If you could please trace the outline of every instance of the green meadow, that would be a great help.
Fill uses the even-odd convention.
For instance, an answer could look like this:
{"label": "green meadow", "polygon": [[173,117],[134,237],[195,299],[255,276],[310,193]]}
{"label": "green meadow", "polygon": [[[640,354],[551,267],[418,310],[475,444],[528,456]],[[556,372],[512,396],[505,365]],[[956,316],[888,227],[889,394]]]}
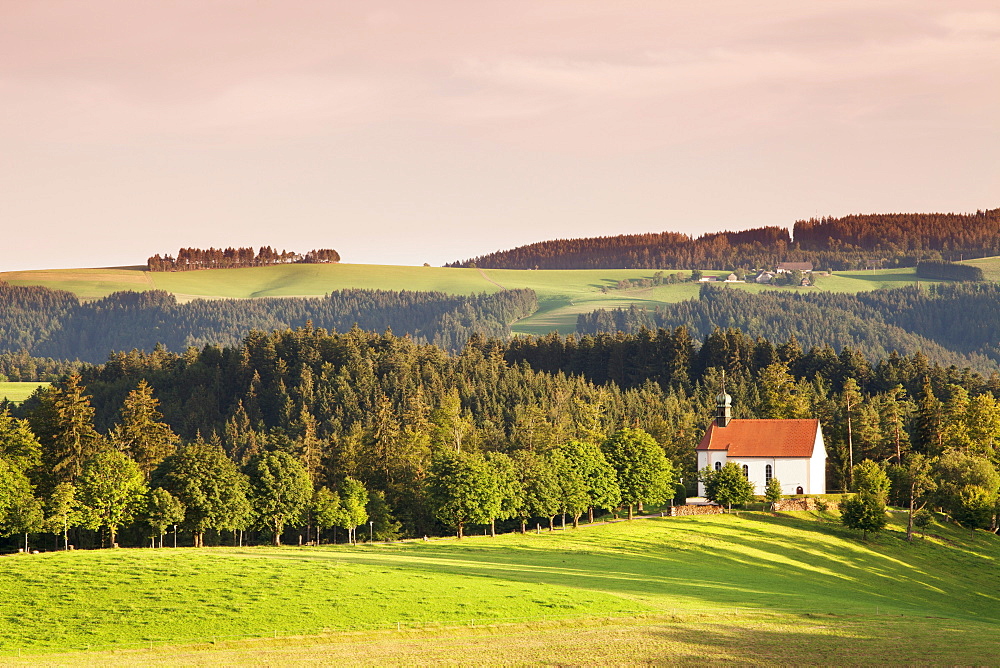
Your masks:
{"label": "green meadow", "polygon": [[[97,299],[116,291],[160,289],[175,294],[180,301],[199,299],[316,296],[347,288],[430,291],[464,295],[528,287],[538,294],[540,311],[512,325],[515,334],[571,333],[575,330],[577,315],[598,309],[637,306],[648,309],[697,297],[700,285],[692,282],[626,290],[613,290],[620,280],[652,279],[655,270],[507,270],[349,264],[317,264],[180,272],[149,272],[140,267],[24,271],[0,273],[0,280],[17,285],[38,285],[71,291],[83,299]],[[758,292],[777,289],[807,291],[855,292],[915,284],[917,280],[913,268],[870,271],[840,272],[828,276],[816,275],[814,287],[775,287],[746,283],[732,283],[733,288]],[[1000,280],[1000,257],[969,262],[994,262],[991,278]],[[729,272],[706,270],[705,275],[724,278]]]}
{"label": "green meadow", "polygon": [[11,402],[15,403],[19,403],[28,398],[37,387],[49,384],[42,382],[0,382],[0,399],[6,399]]}
{"label": "green meadow", "polygon": [[[347,662],[421,662],[450,647],[439,659],[470,663],[528,660],[534,655],[503,654],[504,638],[522,638],[529,646],[544,628],[550,641],[533,649],[536,661],[578,655],[581,662],[663,661],[710,655],[721,661],[799,663],[899,663],[905,655],[920,663],[978,664],[995,662],[1000,624],[1000,538],[935,524],[928,537],[907,545],[900,532],[904,515],[895,513],[890,531],[866,542],[823,514],[745,512],[739,515],[644,519],[564,531],[356,546],[144,549],[57,552],[0,558],[0,657],[38,662],[46,655],[58,663],[112,663],[112,657],[146,662],[146,652],[165,661],[211,663],[282,663],[308,660],[313,645],[354,657]],[[629,638],[649,638],[649,646],[639,649]],[[568,654],[552,652],[565,642]],[[665,653],[646,657],[638,649]],[[484,648],[490,637],[502,644]]]}
{"label": "green meadow", "polygon": [[1000,281],[1000,257],[989,257],[969,260],[962,263],[963,264],[980,267],[983,271],[986,279],[995,282]]}

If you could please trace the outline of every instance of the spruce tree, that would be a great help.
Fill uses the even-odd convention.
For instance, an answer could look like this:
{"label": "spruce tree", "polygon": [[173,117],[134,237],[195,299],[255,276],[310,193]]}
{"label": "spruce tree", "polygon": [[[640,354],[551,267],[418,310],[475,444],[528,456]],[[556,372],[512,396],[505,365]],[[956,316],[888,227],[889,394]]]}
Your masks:
{"label": "spruce tree", "polygon": [[112,431],[110,436],[112,443],[132,457],[147,481],[152,470],[166,457],[175,452],[180,439],[163,420],[158,408],[159,401],[153,396],[153,389],[143,378],[134,391],[129,392],[123,403],[120,422]]}

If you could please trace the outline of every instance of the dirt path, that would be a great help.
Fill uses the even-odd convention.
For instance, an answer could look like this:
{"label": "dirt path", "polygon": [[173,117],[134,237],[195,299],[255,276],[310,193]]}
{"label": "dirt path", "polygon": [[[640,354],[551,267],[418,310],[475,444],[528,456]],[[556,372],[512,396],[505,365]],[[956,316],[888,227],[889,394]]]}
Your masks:
{"label": "dirt path", "polygon": [[479,272],[485,280],[497,286],[502,290],[506,291],[508,289],[488,276],[482,268],[477,268]]}

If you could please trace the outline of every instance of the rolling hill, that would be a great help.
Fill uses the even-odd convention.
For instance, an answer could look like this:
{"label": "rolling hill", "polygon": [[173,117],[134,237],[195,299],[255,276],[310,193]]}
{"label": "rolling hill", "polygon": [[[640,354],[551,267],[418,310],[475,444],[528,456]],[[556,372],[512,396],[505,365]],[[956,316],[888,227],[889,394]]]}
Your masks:
{"label": "rolling hill", "polygon": [[[198,299],[317,296],[344,289],[436,291],[456,295],[491,293],[504,289],[531,289],[538,295],[539,311],[513,324],[512,331],[520,334],[571,333],[576,330],[577,316],[601,308],[627,307],[633,303],[646,309],[698,297],[698,284],[683,283],[602,293],[602,288],[612,288],[622,280],[652,279],[654,271],[621,269],[569,270],[520,270],[337,264],[298,265],[177,272],[149,272],[141,267],[0,272],[0,281],[23,286],[36,285],[70,292],[85,300],[98,299],[123,290],[142,291],[161,290],[175,295],[180,302]],[[798,291],[856,292],[918,283],[913,268],[892,270],[841,272],[828,276],[817,276],[815,288],[777,288]],[[756,293],[776,288],[751,284],[732,284],[736,287]],[[983,268],[996,267],[994,275],[1000,276],[1000,258],[994,258]],[[705,271],[705,275],[725,276],[729,272]]]}
{"label": "rolling hill", "polygon": [[[639,520],[565,531],[371,545],[285,548],[132,549],[61,552],[3,558],[0,587],[10,594],[0,599],[0,656],[11,663],[22,652],[24,661],[66,663],[68,656],[54,653],[91,648],[96,651],[76,658],[109,664],[113,649],[144,649],[177,659],[195,643],[209,643],[220,652],[202,651],[203,660],[231,661],[234,651],[252,652],[240,662],[268,660],[252,653],[296,645],[276,644],[275,638],[294,636],[301,645],[281,663],[310,655],[304,636],[319,634],[333,644],[429,640],[424,658],[435,656],[432,637],[446,643],[484,626],[495,642],[470,644],[449,657],[460,664],[505,656],[506,638],[526,627],[545,628],[550,645],[577,636],[575,656],[601,656],[606,662],[666,660],[680,651],[751,663],[851,662],[980,664],[994,660],[1000,543],[995,535],[936,524],[928,539],[909,544],[900,539],[902,513],[895,513],[890,532],[865,543],[840,525],[830,513],[753,514]],[[646,636],[652,625],[677,644],[655,643],[639,648],[617,635],[631,628],[633,638]],[[578,632],[594,624],[616,627],[611,640]],[[728,625],[743,630],[737,643],[718,637]],[[258,638],[253,645],[216,645],[216,641]]]}

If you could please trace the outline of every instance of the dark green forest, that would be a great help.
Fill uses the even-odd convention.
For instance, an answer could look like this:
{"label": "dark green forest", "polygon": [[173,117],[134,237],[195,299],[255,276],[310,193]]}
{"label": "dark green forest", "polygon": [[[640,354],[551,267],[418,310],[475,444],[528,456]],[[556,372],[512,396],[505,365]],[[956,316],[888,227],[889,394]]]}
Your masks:
{"label": "dark green forest", "polygon": [[[142,350],[150,353],[159,345],[175,353],[193,346],[238,344],[250,330],[267,331],[302,326],[308,322],[331,331],[346,331],[356,324],[364,330],[382,332],[386,330],[453,351],[461,350],[474,332],[491,339],[510,336],[509,324],[537,310],[536,296],[529,290],[514,290],[468,297],[431,293],[354,290],[339,291],[322,298],[265,298],[250,300],[197,300],[181,305],[167,292],[122,292],[85,304],[69,293],[40,287],[18,287],[0,283],[0,373],[13,380],[39,380],[71,369],[63,359],[102,363],[110,351]],[[685,326],[699,342],[717,328],[738,328],[751,335],[779,341],[793,335],[805,348],[831,346],[836,353],[848,346],[872,360],[887,358],[894,350],[907,355],[920,351],[932,361],[945,366],[970,367],[985,374],[1000,369],[1000,287],[992,282],[903,288],[854,294],[770,292],[759,294],[705,284],[698,299],[650,310],[635,308],[598,311],[578,316],[577,331],[581,334],[613,333]],[[31,363],[15,364],[15,355],[26,355]]]}
{"label": "dark green forest", "polygon": [[702,339],[718,328],[737,328],[750,335],[777,341],[792,335],[806,348],[830,346],[837,351],[849,347],[872,359],[884,359],[894,352],[912,354],[919,351],[935,362],[989,372],[1000,369],[1000,285],[990,283],[974,284],[946,284],[846,294],[823,292],[798,293],[779,291],[756,294],[726,287],[703,285],[699,298],[649,310],[634,308],[596,311],[578,316],[577,331],[583,334],[624,332],[635,333],[643,329],[687,327],[695,337]]}
{"label": "dark green forest", "polygon": [[101,363],[111,351],[136,349],[150,351],[159,344],[176,353],[190,346],[238,344],[250,330],[268,331],[304,325],[308,321],[330,330],[346,331],[356,324],[364,329],[381,332],[387,329],[451,350],[460,350],[473,332],[492,337],[508,336],[510,323],[537,310],[536,294],[529,290],[513,290],[470,296],[456,296],[432,292],[353,290],[338,291],[321,298],[261,298],[249,300],[196,300],[180,305],[173,295],[160,291],[115,293],[97,301],[82,302],[71,293],[39,287],[19,287],[0,282],[0,353],[26,351],[33,356]]}
{"label": "dark green forest", "polygon": [[[848,488],[851,465],[869,458],[892,472],[917,454],[939,464],[943,491],[926,501],[975,526],[995,526],[997,441],[1000,436],[1000,378],[930,363],[921,353],[870,362],[856,350],[802,349],[793,337],[778,344],[734,330],[716,330],[700,346],[684,328],[578,338],[488,339],[474,335],[458,355],[408,338],[353,329],[337,335],[309,326],[270,333],[254,332],[238,345],[187,350],[121,353],[33,396],[0,422],[0,474],[10,478],[5,533],[57,533],[59,503],[75,493],[80,512],[74,541],[140,543],[176,522],[196,544],[226,539],[221,532],[248,531],[247,540],[292,540],[294,534],[315,536],[316,526],[351,528],[377,515],[382,536],[440,534],[478,524],[510,531],[536,521],[549,526],[565,513],[571,522],[596,508],[628,513],[635,507],[668,501],[680,479],[690,488],[695,479],[694,448],[712,417],[723,370],[736,417],[820,418],[828,450],[828,489]],[[97,481],[125,479],[135,504],[115,515]],[[269,501],[277,486],[301,499],[279,517]],[[169,505],[178,519],[165,523],[155,518]],[[900,504],[906,487],[899,477],[891,497]],[[628,480],[654,481],[634,488]]]}
{"label": "dark green forest", "polygon": [[697,237],[671,232],[544,241],[453,263],[445,266],[522,269],[582,269],[605,268],[712,269],[724,270],[773,268],[781,261],[811,261],[818,270],[845,270],[879,266],[883,267],[914,266],[922,259],[953,261],[1000,254],[1000,208],[969,214],[880,214],[833,217],[796,221],[791,236],[784,227],[766,227],[737,232],[710,233]]}
{"label": "dark green forest", "polygon": [[934,260],[923,260],[917,263],[916,272],[917,277],[926,278],[965,281],[985,281],[985,276],[982,268],[953,262]]}

